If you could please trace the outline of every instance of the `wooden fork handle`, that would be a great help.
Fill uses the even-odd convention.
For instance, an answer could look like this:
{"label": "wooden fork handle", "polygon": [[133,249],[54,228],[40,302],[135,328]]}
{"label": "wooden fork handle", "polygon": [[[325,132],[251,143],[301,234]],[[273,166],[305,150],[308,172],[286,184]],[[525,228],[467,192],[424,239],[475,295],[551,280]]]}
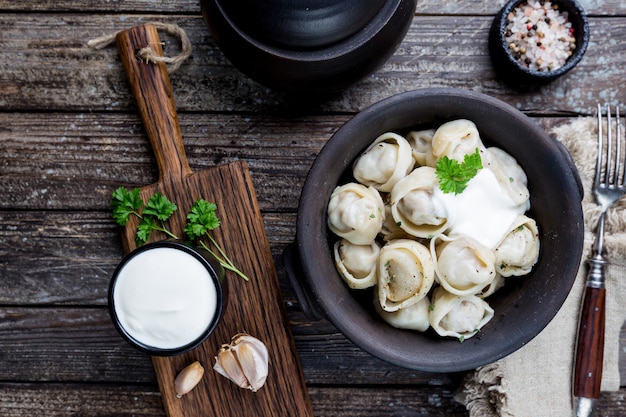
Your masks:
{"label": "wooden fork handle", "polygon": [[573,386],[573,393],[575,397],[595,399],[599,397],[602,375],[602,369],[604,345],[605,321],[605,307],[606,295],[605,288],[591,285],[587,285],[585,289],[579,324],[575,361],[575,366]]}

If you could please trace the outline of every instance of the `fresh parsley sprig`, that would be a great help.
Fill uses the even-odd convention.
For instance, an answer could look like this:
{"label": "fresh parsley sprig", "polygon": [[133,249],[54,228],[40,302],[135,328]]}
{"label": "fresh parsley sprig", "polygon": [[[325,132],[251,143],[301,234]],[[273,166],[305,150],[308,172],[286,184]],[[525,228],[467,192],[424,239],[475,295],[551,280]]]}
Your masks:
{"label": "fresh parsley sprig", "polygon": [[161,231],[170,237],[178,240],[178,237],[166,228],[165,223],[177,209],[177,206],[166,197],[159,192],[156,192],[148,201],[142,213],[142,219],[138,226],[137,237],[137,241],[142,244],[147,242],[153,230]]}
{"label": "fresh parsley sprig", "polygon": [[[210,203],[203,199],[199,199],[193,205],[187,216],[188,221],[185,227],[185,232],[188,238],[193,241],[197,241],[202,248],[206,250],[226,269],[235,273],[248,282],[248,277],[236,267],[213,237],[211,231],[218,227],[220,223],[216,213],[217,207],[214,203]],[[213,250],[201,239],[207,238],[212,246],[217,249],[217,253]]]}
{"label": "fresh parsley sprig", "polygon": [[138,246],[147,242],[153,230],[161,231],[172,238],[177,239],[179,238],[168,230],[165,223],[177,209],[177,206],[161,193],[157,191],[145,204],[141,198],[139,189],[128,190],[124,187],[120,187],[112,193],[113,219],[120,225],[124,227],[132,215],[140,219],[135,239]]}
{"label": "fresh parsley sprig", "polygon": [[[147,242],[154,230],[162,232],[174,239],[179,239],[164,225],[167,221],[178,209],[176,205],[160,192],[154,193],[145,205],[140,195],[140,189],[129,190],[124,187],[120,187],[112,193],[113,218],[121,226],[125,226],[131,217],[135,216],[140,219],[137,228],[135,239],[138,246]],[[191,241],[196,241],[202,248],[206,250],[226,269],[235,273],[245,280],[249,280],[247,276],[237,268],[214,238],[211,232],[221,225],[216,213],[217,208],[214,203],[210,203],[203,199],[199,199],[193,205],[187,216],[187,223],[185,227],[185,233]],[[201,239],[207,238],[214,250]]]}
{"label": "fresh parsley sprig", "polygon": [[483,168],[481,157],[478,148],[474,153],[465,155],[463,162],[459,163],[459,160],[451,159],[446,156],[439,159],[436,164],[436,176],[439,181],[441,192],[459,194],[463,192],[467,186],[468,182],[475,177],[479,170]]}
{"label": "fresh parsley sprig", "polygon": [[130,191],[124,187],[120,187],[112,193],[113,218],[120,226],[124,226],[128,221],[132,214],[141,219],[140,211],[144,204],[140,196],[140,190],[136,188]]}

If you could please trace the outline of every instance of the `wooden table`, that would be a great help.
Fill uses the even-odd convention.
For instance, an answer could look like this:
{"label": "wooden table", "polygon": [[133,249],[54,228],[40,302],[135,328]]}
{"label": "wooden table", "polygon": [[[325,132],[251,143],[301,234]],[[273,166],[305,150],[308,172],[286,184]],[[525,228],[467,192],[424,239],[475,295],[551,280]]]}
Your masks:
{"label": "wooden table", "polygon": [[[122,256],[118,230],[110,215],[110,192],[120,185],[139,186],[155,182],[154,162],[115,48],[93,51],[85,46],[87,40],[149,21],[174,22],[186,30],[194,47],[193,56],[171,77],[189,162],[195,170],[242,158],[249,164],[273,254],[278,264],[283,250],[294,238],[299,194],[310,165],[326,141],[352,114],[383,98],[406,90],[434,86],[459,87],[483,92],[506,101],[531,116],[547,129],[581,115],[591,115],[598,100],[615,104],[626,101],[626,2],[613,0],[581,1],[590,15],[591,43],[584,59],[569,75],[537,91],[521,93],[504,86],[494,75],[487,51],[487,30],[502,1],[418,1],[415,18],[407,36],[389,62],[370,77],[335,98],[316,106],[296,106],[290,99],[252,81],[233,68],[210,37],[196,0],[78,1],[0,0],[0,263],[0,416],[165,416],[150,359],[129,347],[113,329],[106,309],[107,288],[112,271]],[[278,267],[281,287],[316,416],[467,416],[467,412],[451,398],[461,375],[422,373],[394,367],[367,354],[349,342],[327,321],[310,321],[303,313],[283,270]],[[602,395],[600,416],[624,415],[626,386],[620,392]],[[166,38],[166,52],[176,53],[176,40]]]}

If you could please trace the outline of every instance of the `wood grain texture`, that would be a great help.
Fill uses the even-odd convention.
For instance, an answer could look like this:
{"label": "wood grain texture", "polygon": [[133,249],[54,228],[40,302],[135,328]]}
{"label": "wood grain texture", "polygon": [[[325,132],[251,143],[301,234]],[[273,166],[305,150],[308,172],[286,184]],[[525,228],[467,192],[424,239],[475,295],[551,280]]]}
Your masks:
{"label": "wood grain texture", "polygon": [[[247,166],[243,160],[193,173],[188,165],[172,92],[165,64],[144,62],[136,58],[137,51],[147,46],[153,47],[156,54],[162,56],[159,36],[154,26],[147,24],[121,32],[117,36],[118,49],[156,160],[159,174],[157,182],[140,188],[144,202],[158,191],[177,204],[178,210],[168,221],[170,231],[183,238],[186,216],[195,201],[201,198],[218,204],[218,214],[221,218],[220,232],[215,237],[234,262],[250,278],[250,282],[230,276],[228,286],[229,299],[217,328],[202,344],[190,352],[178,356],[152,358],[165,408],[169,417],[190,417],[208,414],[221,417],[236,416],[312,416],[311,406],[295,346],[288,324],[275,269]],[[266,384],[256,393],[244,390],[212,371],[215,356],[221,345],[230,341],[231,337],[242,332],[249,333],[265,343],[269,351],[270,369]],[[196,360],[209,370],[196,388],[182,398],[177,397],[173,383],[176,376],[183,368]],[[136,248],[135,237],[137,221],[126,224],[122,231],[122,243],[126,254]],[[152,236],[151,242],[164,237]]]}
{"label": "wood grain texture", "polygon": [[577,343],[575,354],[575,368],[573,382],[573,394],[578,397],[591,398],[598,398],[600,394],[604,346],[606,303],[606,289],[586,287],[584,292],[579,325]]}

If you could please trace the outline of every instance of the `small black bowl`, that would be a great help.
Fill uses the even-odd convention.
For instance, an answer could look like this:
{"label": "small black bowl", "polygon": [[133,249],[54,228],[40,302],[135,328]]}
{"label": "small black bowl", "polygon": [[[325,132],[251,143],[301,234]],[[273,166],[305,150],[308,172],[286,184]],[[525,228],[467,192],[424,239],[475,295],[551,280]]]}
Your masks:
{"label": "small black bowl", "polygon": [[416,0],[315,0],[304,2],[293,0],[201,0],[202,12],[213,38],[226,57],[240,70],[255,81],[282,92],[295,93],[304,99],[335,94],[369,75],[385,63],[398,47],[406,34],[415,13]]}
{"label": "small black bowl", "polygon": [[507,24],[507,17],[516,7],[527,2],[527,0],[511,0],[500,10],[494,19],[489,34],[489,49],[494,67],[499,76],[507,83],[518,86],[531,85],[540,85],[548,83],[565,74],[577,65],[582,58],[588,46],[590,34],[586,13],[580,4],[575,0],[553,0],[552,3],[557,5],[560,11],[568,12],[568,19],[572,24],[576,41],[576,48],[563,66],[551,71],[540,71],[532,70],[521,64],[516,60],[506,40],[504,35]]}
{"label": "small black bowl", "polygon": [[[126,342],[141,352],[154,356],[172,356],[184,353],[200,345],[215,329],[220,319],[227,302],[227,289],[224,270],[210,254],[203,250],[193,248],[181,242],[172,240],[149,243],[139,247],[124,257],[115,270],[109,285],[108,298],[108,307],[111,318],[116,329]],[[121,279],[125,288],[129,289],[128,276],[130,272],[122,273],[126,267],[134,268],[133,274],[144,272],[141,268],[137,269],[137,259],[148,252],[166,248],[179,262],[172,263],[165,252],[152,254],[160,256],[150,258],[156,269],[169,271],[173,283],[180,283],[183,267],[182,262],[191,262],[199,269],[207,272],[208,288],[215,290],[214,298],[215,308],[212,315],[208,317],[206,326],[191,341],[189,338],[180,344],[156,346],[139,337],[137,331],[129,329],[125,324],[132,321],[123,318],[124,314],[120,311],[123,307],[116,304],[116,291],[123,291],[117,287]],[[155,315],[161,323],[167,322],[170,312],[164,304],[162,311],[156,312]],[[161,294],[168,290],[167,294],[177,292],[178,285],[169,285],[161,287]],[[149,297],[148,291],[141,291],[134,300],[138,302],[143,298]],[[185,324],[178,318],[175,323],[177,328]],[[151,278],[141,274],[141,280],[145,279],[149,283]],[[138,321],[133,321],[135,327]]]}

